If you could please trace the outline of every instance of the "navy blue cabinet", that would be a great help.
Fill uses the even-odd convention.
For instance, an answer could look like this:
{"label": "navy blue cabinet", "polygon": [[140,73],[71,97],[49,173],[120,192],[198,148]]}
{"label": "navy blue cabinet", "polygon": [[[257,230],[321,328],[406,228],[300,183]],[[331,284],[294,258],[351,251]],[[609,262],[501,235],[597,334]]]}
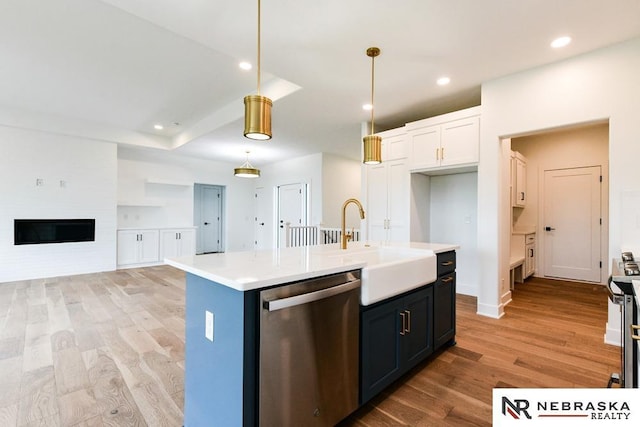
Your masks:
{"label": "navy blue cabinet", "polygon": [[362,307],[361,316],[361,373],[360,404],[363,404],[373,397],[406,372],[433,352],[433,287],[429,285],[371,306]]}
{"label": "navy blue cabinet", "polygon": [[448,343],[453,345],[456,331],[456,296],[455,251],[452,251],[437,255],[438,277],[434,285],[434,319],[433,323],[434,333],[434,347],[438,348]]}
{"label": "navy blue cabinet", "polygon": [[361,307],[360,364],[360,405],[365,403],[442,346],[454,344],[456,328],[456,314],[455,305],[456,301],[455,250],[437,255],[437,280],[420,288],[375,304]]}

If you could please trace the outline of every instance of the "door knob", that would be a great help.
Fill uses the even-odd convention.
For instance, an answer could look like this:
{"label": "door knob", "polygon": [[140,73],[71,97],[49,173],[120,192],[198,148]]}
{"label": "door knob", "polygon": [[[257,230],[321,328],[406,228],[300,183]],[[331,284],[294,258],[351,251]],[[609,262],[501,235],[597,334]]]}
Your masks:
{"label": "door knob", "polygon": [[545,231],[553,231],[556,229],[548,226],[547,226],[545,227]]}
{"label": "door knob", "polygon": [[265,224],[266,223],[263,222],[259,223],[259,225],[264,226]]}
{"label": "door knob", "polygon": [[204,225],[208,225],[211,223],[208,222],[204,222]]}

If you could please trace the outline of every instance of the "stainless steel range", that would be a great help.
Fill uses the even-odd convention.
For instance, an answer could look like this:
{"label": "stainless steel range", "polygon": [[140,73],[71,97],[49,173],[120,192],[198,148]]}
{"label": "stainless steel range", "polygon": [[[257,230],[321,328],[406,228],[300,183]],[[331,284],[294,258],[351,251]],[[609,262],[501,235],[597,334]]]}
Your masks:
{"label": "stainless steel range", "polygon": [[612,302],[621,306],[621,339],[622,343],[621,356],[621,372],[612,374],[608,384],[610,388],[614,382],[625,388],[638,388],[638,373],[639,369],[638,350],[639,345],[635,342],[640,338],[636,333],[639,328],[638,306],[637,302],[638,296],[634,291],[633,280],[640,281],[640,269],[631,252],[623,252],[621,259],[613,259],[612,275],[609,279],[608,284],[609,297]]}

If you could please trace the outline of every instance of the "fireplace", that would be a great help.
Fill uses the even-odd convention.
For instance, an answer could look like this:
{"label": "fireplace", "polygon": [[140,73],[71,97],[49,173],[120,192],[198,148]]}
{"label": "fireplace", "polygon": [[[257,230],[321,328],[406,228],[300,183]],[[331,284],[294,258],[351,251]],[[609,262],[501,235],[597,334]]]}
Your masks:
{"label": "fireplace", "polygon": [[95,219],[14,219],[14,245],[41,244],[95,241]]}

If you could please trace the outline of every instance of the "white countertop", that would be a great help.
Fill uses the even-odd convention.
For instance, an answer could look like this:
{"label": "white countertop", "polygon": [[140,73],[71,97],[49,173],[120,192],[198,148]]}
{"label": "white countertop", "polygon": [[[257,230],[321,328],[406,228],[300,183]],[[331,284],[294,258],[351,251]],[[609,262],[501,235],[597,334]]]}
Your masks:
{"label": "white countertop", "polygon": [[[163,260],[168,264],[174,267],[240,291],[254,290],[269,286],[362,268],[367,264],[354,258],[334,256],[348,253],[339,248],[339,244],[322,245],[265,250],[220,253],[170,258]],[[356,250],[368,247],[389,246],[426,250],[439,253],[457,249],[458,245],[411,242],[403,243],[377,243],[349,242],[348,250]]]}
{"label": "white countertop", "polygon": [[513,235],[520,235],[535,234],[536,232],[535,227],[533,226],[522,226],[524,227],[514,228],[512,232]]}

